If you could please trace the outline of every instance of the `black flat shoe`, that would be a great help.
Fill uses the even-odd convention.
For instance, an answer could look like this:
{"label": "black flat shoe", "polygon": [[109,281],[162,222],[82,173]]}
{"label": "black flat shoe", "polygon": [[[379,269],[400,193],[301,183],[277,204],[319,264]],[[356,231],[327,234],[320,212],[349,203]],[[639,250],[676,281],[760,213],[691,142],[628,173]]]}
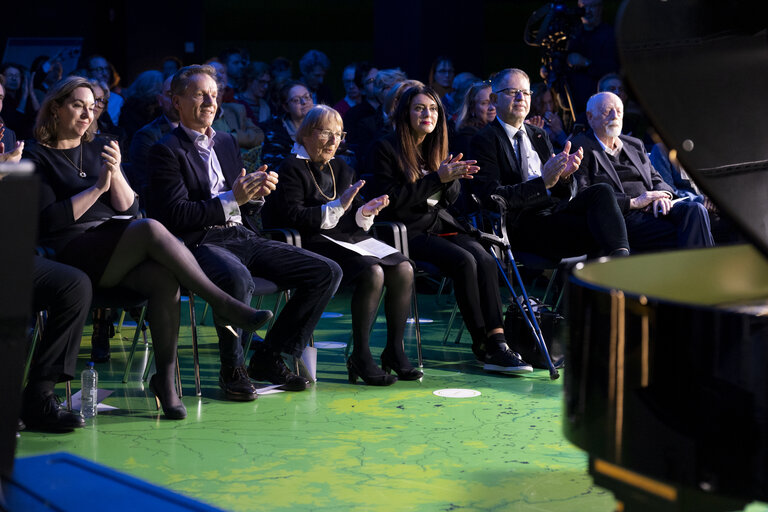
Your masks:
{"label": "black flat shoe", "polygon": [[423,376],[423,372],[415,368],[409,364],[409,366],[399,367],[398,368],[396,359],[387,352],[385,350],[381,355],[382,368],[384,372],[389,373],[393,370],[396,373],[399,380],[410,381],[420,380]]}
{"label": "black flat shoe", "polygon": [[350,384],[356,384],[358,376],[368,385],[373,386],[388,386],[394,384],[398,379],[396,377],[382,371],[379,373],[366,375],[360,369],[355,361],[350,357],[347,361],[348,376]]}
{"label": "black flat shoe", "polygon": [[156,374],[150,378],[149,385],[150,390],[155,396],[156,403],[158,411],[161,407],[166,418],[171,419],[184,419],[187,415],[186,409],[182,402],[179,406],[166,406],[158,390],[155,379]]}
{"label": "black flat shoe", "polygon": [[265,324],[273,317],[273,313],[268,310],[259,310],[253,309],[241,303],[239,303],[229,308],[225,308],[215,311],[216,321],[221,325],[228,325],[232,327],[241,329],[245,332],[255,332]]}

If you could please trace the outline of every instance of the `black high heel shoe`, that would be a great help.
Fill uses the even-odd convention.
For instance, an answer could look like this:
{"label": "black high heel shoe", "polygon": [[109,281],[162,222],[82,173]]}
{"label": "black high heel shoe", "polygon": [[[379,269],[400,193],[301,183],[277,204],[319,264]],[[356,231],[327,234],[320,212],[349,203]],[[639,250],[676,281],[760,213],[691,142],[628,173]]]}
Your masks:
{"label": "black high heel shoe", "polygon": [[242,329],[245,332],[255,332],[265,324],[273,317],[273,313],[268,310],[257,310],[238,302],[233,300],[233,304],[215,310],[216,319],[220,324]]}
{"label": "black high heel shoe", "polygon": [[161,407],[166,418],[171,419],[184,419],[188,415],[185,407],[182,402],[180,405],[171,407],[164,404],[155,381],[156,374],[150,378],[149,385],[150,390],[155,396],[156,403],[158,411]]}
{"label": "black high heel shoe", "polygon": [[393,370],[397,375],[398,379],[406,381],[412,381],[421,379],[423,376],[423,372],[411,366],[403,367],[397,367],[397,360],[385,350],[381,355],[382,370],[388,373]]}
{"label": "black high heel shoe", "polygon": [[359,376],[367,385],[374,386],[388,386],[393,384],[397,381],[397,377],[391,375],[383,372],[376,374],[366,375],[362,372],[360,370],[356,362],[350,357],[347,361],[347,365],[349,381],[351,384],[355,384]]}

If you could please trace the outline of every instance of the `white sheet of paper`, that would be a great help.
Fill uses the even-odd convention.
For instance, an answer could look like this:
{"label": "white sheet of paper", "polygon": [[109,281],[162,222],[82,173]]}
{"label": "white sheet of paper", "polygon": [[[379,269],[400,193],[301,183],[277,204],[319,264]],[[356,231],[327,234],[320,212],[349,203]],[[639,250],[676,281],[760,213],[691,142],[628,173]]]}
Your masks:
{"label": "white sheet of paper", "polygon": [[380,241],[373,238],[370,238],[354,244],[336,240],[326,235],[322,235],[327,239],[343,247],[365,256],[372,256],[382,258],[398,252],[396,249]]}
{"label": "white sheet of paper", "polygon": [[266,395],[285,392],[281,389],[277,389],[282,385],[277,384],[276,385],[272,385],[266,386],[262,388],[257,388],[257,394],[260,395]]}
{"label": "white sheet of paper", "polygon": [[[113,391],[99,388],[97,390],[97,411],[102,411],[115,410],[119,408],[113,406],[101,403],[102,401],[113,393]],[[81,407],[81,391],[78,391],[72,395],[72,410],[76,411],[80,411]],[[61,404],[66,408],[66,400]]]}

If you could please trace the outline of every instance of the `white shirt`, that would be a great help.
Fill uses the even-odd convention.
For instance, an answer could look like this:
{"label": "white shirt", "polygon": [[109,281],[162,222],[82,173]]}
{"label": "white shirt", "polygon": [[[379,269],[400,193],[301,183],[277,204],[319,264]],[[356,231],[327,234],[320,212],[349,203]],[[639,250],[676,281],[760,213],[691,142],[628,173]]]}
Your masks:
{"label": "white shirt", "polygon": [[526,161],[521,162],[522,169],[526,174],[528,180],[534,179],[542,176],[541,171],[542,163],[537,152],[534,150],[525,130],[524,125],[519,129],[502,121],[497,115],[497,119],[505,131],[514,149],[519,152],[519,148],[517,148],[517,140],[515,136],[518,131],[523,130],[522,143],[525,145]]}
{"label": "white shirt", "polygon": [[[340,201],[340,197],[321,206],[321,210],[322,220],[320,228],[324,230],[328,230],[334,228],[344,214],[345,210]],[[356,224],[364,230],[367,231],[371,228],[374,222],[375,216],[364,216],[362,212],[362,206],[357,211],[355,216]],[[304,146],[295,142],[291,151],[298,159],[305,160],[311,160]],[[334,156],[331,160],[335,159]]]}
{"label": "white shirt", "polygon": [[230,222],[242,224],[242,218],[238,203],[235,199],[234,193],[228,186],[225,181],[220,164],[214,150],[214,138],[216,133],[210,126],[207,130],[205,134],[192,130],[180,123],[181,127],[187,134],[193,142],[200,156],[206,165],[209,182],[211,187],[210,192],[212,197],[218,198],[222,207],[226,222]]}
{"label": "white shirt", "polygon": [[623,143],[617,136],[616,141],[616,147],[612,149],[607,147],[597,136],[593,134],[598,142],[605,152],[612,156],[617,156],[623,147]]}

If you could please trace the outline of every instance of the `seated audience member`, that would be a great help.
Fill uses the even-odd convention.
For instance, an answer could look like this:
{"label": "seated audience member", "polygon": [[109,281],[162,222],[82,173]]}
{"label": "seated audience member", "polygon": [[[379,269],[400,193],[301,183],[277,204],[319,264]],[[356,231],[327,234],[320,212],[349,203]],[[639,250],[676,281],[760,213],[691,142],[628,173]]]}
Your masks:
{"label": "seated audience member", "polygon": [[449,121],[449,129],[452,122],[455,128],[456,121],[467,91],[473,84],[482,81],[476,76],[469,72],[462,72],[457,74],[453,80],[451,92],[445,95],[443,99],[444,107],[448,115]]}
{"label": "seated audience member", "polygon": [[262,162],[276,169],[282,161],[290,152],[295,141],[295,134],[305,115],[314,105],[311,94],[308,89],[302,82],[290,80],[283,83],[279,92],[281,114],[260,125],[265,137],[265,141],[262,150]]}
{"label": "seated audience member", "polygon": [[[393,369],[401,380],[415,380],[422,377],[422,373],[413,367],[404,353],[403,340],[413,286],[413,270],[409,261],[398,251],[383,257],[364,256],[337,244],[335,240],[352,244],[370,239],[366,233],[372,225],[376,216],[389,203],[386,195],[364,201],[358,193],[365,183],[356,180],[355,171],[334,155],[344,137],[342,118],[337,111],[321,104],[309,111],[297,133],[297,142],[291,155],[284,160],[279,169],[280,185],[273,200],[279,225],[297,228],[301,234],[303,247],[334,260],[341,266],[345,282],[354,286],[351,304],[354,349],[347,363],[350,383],[359,377],[369,385],[390,385],[398,379],[384,372]],[[385,311],[387,322],[387,344],[380,357],[384,371],[375,364],[369,348],[369,339],[384,288],[386,286]]]}
{"label": "seated audience member", "polygon": [[333,108],[343,117],[349,109],[360,103],[362,96],[360,89],[355,82],[356,64],[350,64],[344,68],[342,79],[345,92],[345,97],[335,104]]}
{"label": "seated audience member", "polygon": [[88,73],[87,77],[97,80],[106,85],[106,89],[109,93],[110,103],[106,105],[108,114],[113,125],[119,125],[120,112],[124,102],[124,98],[121,93],[120,77],[116,72],[113,66],[103,57],[99,55],[93,55],[84,59],[85,67]]}
{"label": "seated audience member", "polygon": [[168,56],[163,58],[161,62],[160,69],[163,75],[164,80],[168,78],[173,76],[183,65],[182,61],[178,57],[172,56]]}
{"label": "seated audience member", "polygon": [[129,146],[134,133],[157,117],[159,113],[157,102],[157,95],[161,93],[163,85],[162,73],[155,70],[150,70],[140,73],[129,87],[125,91],[125,101],[121,111],[119,126],[126,132],[126,145]]}
{"label": "seated audience member", "polygon": [[379,103],[375,95],[374,88],[374,84],[378,69],[365,62],[357,64],[355,72],[355,83],[361,92],[361,99],[360,103],[351,108],[343,117],[348,132],[351,133],[356,129],[358,123],[364,118],[375,115]]}
{"label": "seated audience member", "polygon": [[56,56],[52,59],[46,55],[41,55],[34,60],[31,67],[34,78],[33,81],[33,91],[37,99],[38,103],[42,102],[50,87],[57,82],[63,77],[63,69],[60,61]]}
{"label": "seated audience member", "polygon": [[6,126],[14,130],[20,141],[31,137],[36,114],[40,106],[37,98],[34,94],[31,76],[24,66],[13,63],[4,63],[0,68],[0,74],[5,77],[4,115],[3,116]]}
{"label": "seated audience member", "polygon": [[330,104],[333,100],[333,94],[324,82],[324,78],[330,66],[330,61],[324,53],[317,50],[310,50],[303,55],[299,62],[299,68],[301,73],[300,80],[305,84],[311,93],[314,104]]}
{"label": "seated audience member", "polygon": [[34,311],[47,310],[47,321],[29,372],[28,382],[23,392],[21,418],[27,428],[56,432],[64,432],[85,426],[85,421],[78,412],[62,409],[54,390],[56,384],[74,379],[76,375],[76,364],[84,325],[88,316],[92,295],[91,283],[87,275],[77,268],[35,256],[33,271],[33,293]]}
{"label": "seated audience member", "polygon": [[[17,140],[15,132],[11,129],[5,126],[4,120],[0,116],[0,143],[3,147],[0,147],[0,156],[6,152],[11,152],[16,148]],[[2,75],[0,75],[0,115],[2,114],[5,94],[4,79]],[[11,157],[6,157],[6,159],[1,161],[6,161]]]}
{"label": "seated audience member", "polygon": [[138,211],[136,196],[121,172],[119,147],[116,142],[94,139],[93,94],[91,83],[80,77],[68,77],[53,86],[44,100],[35,128],[36,139],[27,144],[23,156],[33,162],[41,178],[40,197],[40,244],[54,250],[58,262],[76,267],[87,274],[93,285],[101,288],[124,287],[148,298],[147,317],[152,334],[157,372],[150,381],[149,387],[161,403],[166,418],[179,419],[186,417],[186,409],[177,395],[174,383],[177,340],[179,325],[179,285],[192,290],[213,306],[219,321],[254,331],[272,316],[269,311],[256,311],[228,295],[210,281],[185,246],[159,223],[150,219],[131,219]]}
{"label": "seated audience member", "polygon": [[544,130],[553,146],[554,150],[557,152],[561,152],[569,136],[564,126],[562,118],[559,113],[553,92],[545,83],[542,82],[532,85],[531,107],[529,116],[525,121]]}
{"label": "seated audience member", "polygon": [[369,150],[372,145],[380,135],[388,130],[387,126],[388,122],[383,104],[388,93],[393,87],[407,79],[406,75],[398,69],[385,69],[377,72],[373,85],[373,92],[377,105],[372,115],[357,117],[352,115],[357,106],[349,111],[350,123],[355,122],[354,126],[350,124],[348,146],[355,154],[359,161],[364,161]]}
{"label": "seated audience member", "polygon": [[121,152],[123,151],[127,139],[125,130],[121,127],[114,124],[111,117],[107,113],[109,103],[112,96],[109,90],[104,83],[94,79],[89,79],[94,95],[94,114],[95,134],[99,134],[117,140],[120,146]]}
{"label": "seated audience member", "polygon": [[580,188],[603,184],[610,186],[625,220],[631,251],[638,252],[675,248],[698,247],[709,247],[714,245],[707,212],[702,204],[690,201],[673,202],[675,195],[672,188],[666,184],[650,163],[644,144],[639,139],[621,134],[623,111],[621,99],[613,93],[605,92],[594,95],[587,103],[587,118],[592,131],[574,137],[574,144],[579,144],[585,151],[577,177]]}
{"label": "seated audience member", "polygon": [[492,80],[492,100],[496,107],[496,118],[473,137],[470,147],[470,156],[476,159],[480,169],[469,187],[489,209],[496,206],[489,196],[496,194],[505,198],[508,208],[508,233],[512,248],[555,259],[586,254],[591,256],[628,254],[629,245],[623,219],[610,186],[603,184],[577,192],[575,180],[571,176],[579,167],[582,154],[581,148],[569,155],[571,145],[567,141],[563,151],[555,156],[548,137],[542,129],[524,122],[530,111],[531,92],[528,75],[520,69],[510,68],[496,74]]}
{"label": "seated audience member", "polygon": [[128,176],[129,181],[134,189],[138,192],[140,207],[146,211],[147,193],[146,187],[149,181],[147,162],[147,158],[151,147],[173,129],[178,126],[178,115],[171,101],[170,86],[172,75],[164,80],[161,92],[156,95],[155,99],[160,111],[160,115],[137,131],[131,141],[130,150],[131,171]]}
{"label": "seated audience member", "polygon": [[412,87],[403,93],[394,115],[395,133],[376,141],[369,156],[367,168],[374,173],[370,183],[372,195],[388,195],[390,204],[382,213],[382,219],[401,222],[406,225],[411,259],[432,263],[443,275],[452,277],[457,301],[466,326],[472,338],[472,350],[488,371],[529,372],[533,369],[507,346],[503,330],[502,308],[496,262],[490,254],[447,210],[460,194],[459,180],[470,178],[479,170],[472,160],[462,161],[459,156],[451,158],[448,153],[446,116],[437,93],[429,87]]}
{"label": "seated audience member", "polygon": [[455,75],[455,69],[452,60],[446,56],[441,56],[434,61],[430,69],[428,81],[429,85],[436,91],[442,101],[446,95],[452,91],[452,85]]}
{"label": "seated audience member", "polygon": [[[215,122],[214,120],[213,129],[219,132],[232,134],[235,137],[242,152],[246,153],[260,146],[264,140],[264,135],[262,130],[247,117],[245,105],[234,102],[228,103],[219,103]],[[219,94],[223,94],[225,86],[223,82],[218,82]],[[247,169],[248,171],[256,169]]]}
{"label": "seated audience member", "polygon": [[623,122],[623,134],[632,136],[641,140],[648,146],[653,145],[654,142],[651,136],[651,128],[650,123],[637,103],[630,98],[621,78],[617,73],[608,73],[598,81],[597,92],[610,92],[617,95],[621,100],[625,110]]}
{"label": "seated audience member", "polygon": [[228,48],[218,55],[218,60],[226,70],[226,80],[224,84],[223,96],[219,98],[219,103],[229,103],[235,101],[235,95],[243,89],[242,81],[244,70],[248,63],[248,61],[244,56],[243,50],[238,48]]}
{"label": "seated audience member", "polygon": [[[278,176],[263,166],[255,172],[246,174],[241,161],[237,143],[231,135],[217,133],[211,128],[216,112],[218,91],[215,72],[211,66],[196,66],[183,67],[174,77],[171,86],[173,103],[179,114],[181,124],[150,150],[150,191],[149,212],[192,248],[194,257],[212,279],[244,304],[249,304],[254,288],[252,276],[264,277],[283,288],[295,290],[263,342],[258,344],[246,371],[242,343],[220,321],[216,321],[221,360],[220,385],[230,399],[248,401],[256,398],[256,389],[249,379],[269,381],[293,392],[308,389],[309,381],[291,372],[282,359],[281,352],[301,356],[325,307],[335,291],[341,278],[341,270],[335,262],[294,246],[260,237],[242,224],[244,217],[261,208],[264,197],[277,188]],[[303,93],[311,101],[308,91],[302,85]]]}
{"label": "seated audience member", "polygon": [[490,82],[479,82],[470,86],[465,95],[459,109],[454,133],[449,142],[451,154],[469,154],[470,139],[482,128],[495,119],[496,115],[496,108],[490,98],[492,89]]}
{"label": "seated audience member", "polygon": [[267,100],[270,106],[270,109],[273,115],[282,111],[280,106],[279,91],[283,83],[289,80],[293,80],[292,67],[292,62],[285,57],[279,56],[272,60],[270,64],[270,73],[272,77],[272,82]]}
{"label": "seated audience member", "polygon": [[245,106],[247,116],[253,123],[258,124],[268,121],[272,116],[269,104],[267,100],[271,82],[270,70],[268,65],[263,62],[251,62],[245,67],[244,75],[245,89],[241,92],[235,95],[235,102]]}

